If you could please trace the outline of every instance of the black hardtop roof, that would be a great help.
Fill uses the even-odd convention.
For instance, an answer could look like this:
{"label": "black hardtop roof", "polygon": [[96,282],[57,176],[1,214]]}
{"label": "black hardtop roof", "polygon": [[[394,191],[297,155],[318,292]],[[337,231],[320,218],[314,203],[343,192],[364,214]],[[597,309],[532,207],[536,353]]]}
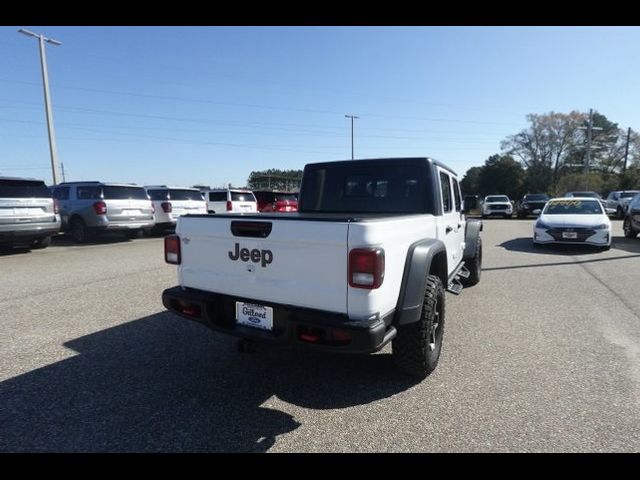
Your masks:
{"label": "black hardtop roof", "polygon": [[331,166],[339,164],[351,164],[355,162],[371,163],[382,162],[407,162],[412,161],[414,162],[421,161],[435,165],[448,171],[457,177],[457,173],[449,167],[441,162],[430,157],[389,157],[385,158],[358,159],[350,160],[344,160],[324,162],[306,164],[306,167],[320,168],[326,166]]}

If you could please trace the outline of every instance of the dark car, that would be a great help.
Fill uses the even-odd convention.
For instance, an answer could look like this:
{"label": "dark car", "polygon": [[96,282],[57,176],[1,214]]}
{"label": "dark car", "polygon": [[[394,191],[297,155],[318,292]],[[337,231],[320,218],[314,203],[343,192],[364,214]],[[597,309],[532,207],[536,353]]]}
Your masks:
{"label": "dark car", "polygon": [[530,215],[537,215],[541,212],[544,207],[546,203],[550,198],[547,194],[527,194],[517,203],[517,217],[522,219]]}
{"label": "dark car", "polygon": [[623,223],[623,228],[625,237],[630,238],[636,238],[640,230],[640,193],[636,194],[629,204],[626,211]]}
{"label": "dark car", "polygon": [[257,200],[257,208],[259,212],[298,212],[298,201],[296,193],[288,192],[262,191],[253,191],[254,194]]}

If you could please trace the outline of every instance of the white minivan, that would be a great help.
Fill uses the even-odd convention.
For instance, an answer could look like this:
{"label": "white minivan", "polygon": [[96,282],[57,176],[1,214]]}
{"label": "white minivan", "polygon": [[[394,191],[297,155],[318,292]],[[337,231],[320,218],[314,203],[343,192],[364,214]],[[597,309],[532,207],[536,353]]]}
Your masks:
{"label": "white minivan", "polygon": [[206,202],[201,193],[197,188],[177,187],[162,185],[157,186],[145,186],[145,189],[154,207],[155,231],[163,230],[166,228],[174,228],[177,222],[177,217],[188,214],[207,214],[207,209]]}
{"label": "white minivan", "polygon": [[205,193],[208,213],[223,213],[227,212],[246,213],[253,213],[257,212],[257,201],[252,191],[239,189],[221,189],[217,190],[211,190]]}

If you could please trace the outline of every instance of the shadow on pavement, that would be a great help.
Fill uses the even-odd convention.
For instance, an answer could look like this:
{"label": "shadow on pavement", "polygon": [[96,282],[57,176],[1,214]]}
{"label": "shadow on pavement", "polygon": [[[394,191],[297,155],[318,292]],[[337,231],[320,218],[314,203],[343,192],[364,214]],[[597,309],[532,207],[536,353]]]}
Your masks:
{"label": "shadow on pavement", "polygon": [[314,409],[332,409],[364,404],[394,395],[413,386],[415,382],[397,373],[388,354],[353,356],[318,354],[264,346],[254,354],[240,354],[233,348],[231,339],[166,312],[162,312],[67,342],[64,346],[76,352],[75,356],[4,381],[0,385],[0,451],[145,451],[185,451],[260,452],[268,450],[274,443],[276,436],[295,430],[301,425],[288,413],[269,407],[268,403],[273,396],[297,406]]}
{"label": "shadow on pavement", "polygon": [[107,233],[94,236],[85,242],[83,243],[78,243],[69,235],[65,234],[57,235],[52,237],[51,247],[85,246],[94,245],[101,245],[131,242],[132,240],[127,237],[125,233]]}
{"label": "shadow on pavement", "polygon": [[510,251],[550,255],[561,255],[565,256],[597,254],[602,252],[602,248],[589,245],[579,245],[579,246],[560,244],[534,245],[531,237],[521,237],[506,241],[498,246]]}

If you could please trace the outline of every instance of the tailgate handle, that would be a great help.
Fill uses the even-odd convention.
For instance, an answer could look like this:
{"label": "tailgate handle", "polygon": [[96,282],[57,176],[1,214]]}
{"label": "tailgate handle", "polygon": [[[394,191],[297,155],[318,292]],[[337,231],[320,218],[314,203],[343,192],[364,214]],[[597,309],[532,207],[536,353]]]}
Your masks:
{"label": "tailgate handle", "polygon": [[234,236],[243,237],[264,238],[268,237],[272,229],[272,223],[270,222],[235,221],[231,221],[231,231]]}

